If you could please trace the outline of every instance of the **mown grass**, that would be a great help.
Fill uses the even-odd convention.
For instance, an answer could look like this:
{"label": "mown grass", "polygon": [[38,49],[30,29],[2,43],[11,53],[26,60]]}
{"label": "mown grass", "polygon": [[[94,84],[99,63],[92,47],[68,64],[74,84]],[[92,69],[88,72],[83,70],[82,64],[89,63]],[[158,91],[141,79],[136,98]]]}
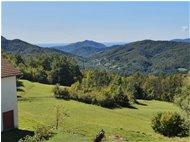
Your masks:
{"label": "mown grass", "polygon": [[17,93],[23,97],[19,99],[18,103],[19,117],[19,129],[28,130],[33,131],[37,127],[41,125],[55,125],[56,113],[55,108],[57,105],[65,107],[61,110],[65,112],[70,116],[62,116],[60,125],[58,130],[55,130],[56,133],[53,138],[50,139],[49,142],[83,142],[92,141],[96,135],[99,130],[103,129],[106,133],[106,137],[103,141],[112,142],[116,141],[143,142],[161,142],[186,142],[190,141],[190,138],[170,138],[164,137],[154,132],[151,127],[151,120],[154,115],[158,112],[167,111],[180,111],[174,104],[165,102],[156,101],[152,101],[138,100],[143,105],[133,105],[135,109],[126,108],[108,109],[93,105],[86,104],[75,101],[69,100],[71,101],[58,100],[53,97],[52,89],[53,85],[46,85],[38,83],[32,83],[23,79],[22,81],[24,84],[23,88],[24,92],[19,92]]}

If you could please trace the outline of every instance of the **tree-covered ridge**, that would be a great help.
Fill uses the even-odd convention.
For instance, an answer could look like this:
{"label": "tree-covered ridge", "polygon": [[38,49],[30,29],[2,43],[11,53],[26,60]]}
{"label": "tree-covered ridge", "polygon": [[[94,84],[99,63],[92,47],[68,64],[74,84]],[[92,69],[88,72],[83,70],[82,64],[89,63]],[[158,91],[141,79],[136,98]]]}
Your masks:
{"label": "tree-covered ridge", "polygon": [[39,83],[55,84],[60,83],[58,84],[69,86],[82,78],[82,75],[76,62],[73,58],[67,57],[62,55],[52,54],[46,55],[48,54],[43,54],[43,53],[31,56],[22,56],[18,54],[7,53],[3,51],[2,56],[7,59],[16,67],[21,71],[23,72],[23,77],[21,78],[26,79],[32,81],[41,82]]}
{"label": "tree-covered ridge", "polygon": [[48,48],[43,48],[36,45],[31,44],[26,42],[19,39],[9,40],[5,38],[2,35],[1,38],[1,49],[10,53],[16,53],[20,54],[24,56],[27,56],[39,54],[62,54],[66,56],[70,56],[71,55],[67,53],[59,50]]}
{"label": "tree-covered ridge", "polygon": [[73,49],[70,53],[74,55],[80,56],[86,58],[98,53],[102,51],[104,51],[108,48],[101,48],[87,47],[82,47],[78,48],[74,50]]}
{"label": "tree-covered ridge", "polygon": [[130,75],[136,72],[139,72],[147,75],[148,74],[152,74],[157,75],[163,72],[168,74],[173,73],[187,73],[190,69],[190,44],[188,43],[177,42],[169,41],[161,41],[143,40],[145,41],[140,41],[120,46],[116,48],[110,49],[95,55],[87,60],[93,62],[91,67],[94,68],[92,67],[103,69],[111,72],[118,73],[123,76],[128,75]]}

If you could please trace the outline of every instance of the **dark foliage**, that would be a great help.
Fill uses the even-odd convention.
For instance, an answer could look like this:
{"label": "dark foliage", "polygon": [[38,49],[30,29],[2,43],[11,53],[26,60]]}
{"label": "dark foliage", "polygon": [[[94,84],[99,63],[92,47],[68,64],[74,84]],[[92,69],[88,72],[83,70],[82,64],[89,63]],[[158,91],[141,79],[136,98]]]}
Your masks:
{"label": "dark foliage", "polygon": [[61,87],[57,84],[53,89],[52,91],[53,91],[55,97],[59,99],[63,99],[68,100],[70,99],[70,96],[68,90],[65,88],[59,88]]}
{"label": "dark foliage", "polygon": [[154,130],[154,131],[159,133],[165,136],[173,137],[176,136],[182,137],[190,135],[189,134],[189,126],[187,122],[182,118],[181,117],[178,113],[165,112],[163,113],[159,113],[153,118],[152,123],[152,127]]}

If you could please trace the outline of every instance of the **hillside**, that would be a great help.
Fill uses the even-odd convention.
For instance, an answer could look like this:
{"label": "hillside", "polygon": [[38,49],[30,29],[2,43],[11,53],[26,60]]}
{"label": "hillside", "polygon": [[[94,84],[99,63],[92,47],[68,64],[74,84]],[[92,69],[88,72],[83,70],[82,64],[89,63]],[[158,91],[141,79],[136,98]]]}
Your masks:
{"label": "hillside", "polygon": [[82,47],[75,49],[70,52],[71,54],[83,57],[87,58],[85,57],[89,57],[102,51],[106,50],[106,48],[100,48],[86,47]]}
{"label": "hillside", "polygon": [[158,74],[163,72],[164,73],[187,73],[190,68],[190,44],[188,43],[177,42],[167,41],[161,41],[143,40],[145,41],[140,41],[117,47],[118,48],[113,48],[104,52],[102,52],[91,57],[90,57],[88,61],[92,61],[91,65],[93,65],[92,68],[98,68],[113,72],[118,73],[121,75],[129,75],[138,72],[145,74]]}
{"label": "hillside", "polygon": [[2,49],[7,52],[14,53],[18,53],[25,56],[37,54],[43,54],[41,53],[50,54],[62,54],[68,56],[70,56],[70,54],[66,53],[66,52],[55,49],[47,48],[43,48],[39,46],[28,43],[19,39],[9,40],[2,36],[1,37],[1,49]]}
{"label": "hillside", "polygon": [[[150,122],[152,118],[157,112],[164,111],[180,111],[177,107],[171,103],[156,101],[147,101],[139,100],[143,105],[134,105],[135,109],[124,108],[114,109],[107,109],[99,107],[94,105],[90,105],[74,101],[70,101],[58,100],[54,98],[51,91],[53,86],[51,85],[46,85],[38,83],[33,83],[26,80],[22,80],[24,85],[23,92],[17,92],[21,97],[18,102],[19,118],[19,130],[28,130],[33,131],[37,126],[42,125],[51,125],[55,123],[55,106],[63,106],[65,111],[68,113],[69,117],[65,117],[62,121],[63,121],[56,133],[48,142],[58,142],[63,140],[71,142],[87,142],[92,140],[101,129],[104,129],[106,133],[105,141],[108,142],[126,141],[133,142],[145,142],[149,141],[154,142],[188,142],[190,139],[188,138],[170,138],[164,137],[156,133],[152,130]],[[16,142],[16,139],[12,140],[13,132],[12,133],[4,134],[2,136],[2,142]],[[19,137],[17,135],[17,140]]]}

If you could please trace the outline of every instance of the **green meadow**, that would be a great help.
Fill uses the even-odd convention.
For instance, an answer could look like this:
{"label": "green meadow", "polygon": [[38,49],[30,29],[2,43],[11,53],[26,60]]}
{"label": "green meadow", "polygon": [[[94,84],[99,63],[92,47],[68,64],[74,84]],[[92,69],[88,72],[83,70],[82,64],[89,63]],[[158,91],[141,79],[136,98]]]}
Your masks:
{"label": "green meadow", "polygon": [[[58,130],[53,131],[55,132],[53,137],[49,139],[49,142],[92,142],[95,137],[100,130],[104,129],[106,136],[103,141],[108,142],[121,142],[125,141],[132,142],[186,142],[190,141],[190,137],[186,138],[177,138],[179,137],[171,138],[165,137],[155,133],[151,127],[151,120],[154,115],[158,112],[169,111],[175,111],[180,112],[180,109],[178,107],[171,103],[156,101],[139,100],[140,105],[134,104],[133,107],[135,108],[125,108],[109,109],[93,105],[86,104],[72,100],[68,101],[55,99],[52,92],[53,85],[46,85],[38,83],[33,83],[26,80],[22,80],[24,87],[22,87],[23,91],[18,92],[18,96],[22,96],[18,100],[19,130],[34,131],[38,127],[43,125],[48,126],[55,126],[56,114],[56,106],[60,106],[60,111],[63,112],[60,116],[61,116]],[[4,142],[9,141],[6,137],[2,137]],[[65,112],[68,116],[63,115]]]}

